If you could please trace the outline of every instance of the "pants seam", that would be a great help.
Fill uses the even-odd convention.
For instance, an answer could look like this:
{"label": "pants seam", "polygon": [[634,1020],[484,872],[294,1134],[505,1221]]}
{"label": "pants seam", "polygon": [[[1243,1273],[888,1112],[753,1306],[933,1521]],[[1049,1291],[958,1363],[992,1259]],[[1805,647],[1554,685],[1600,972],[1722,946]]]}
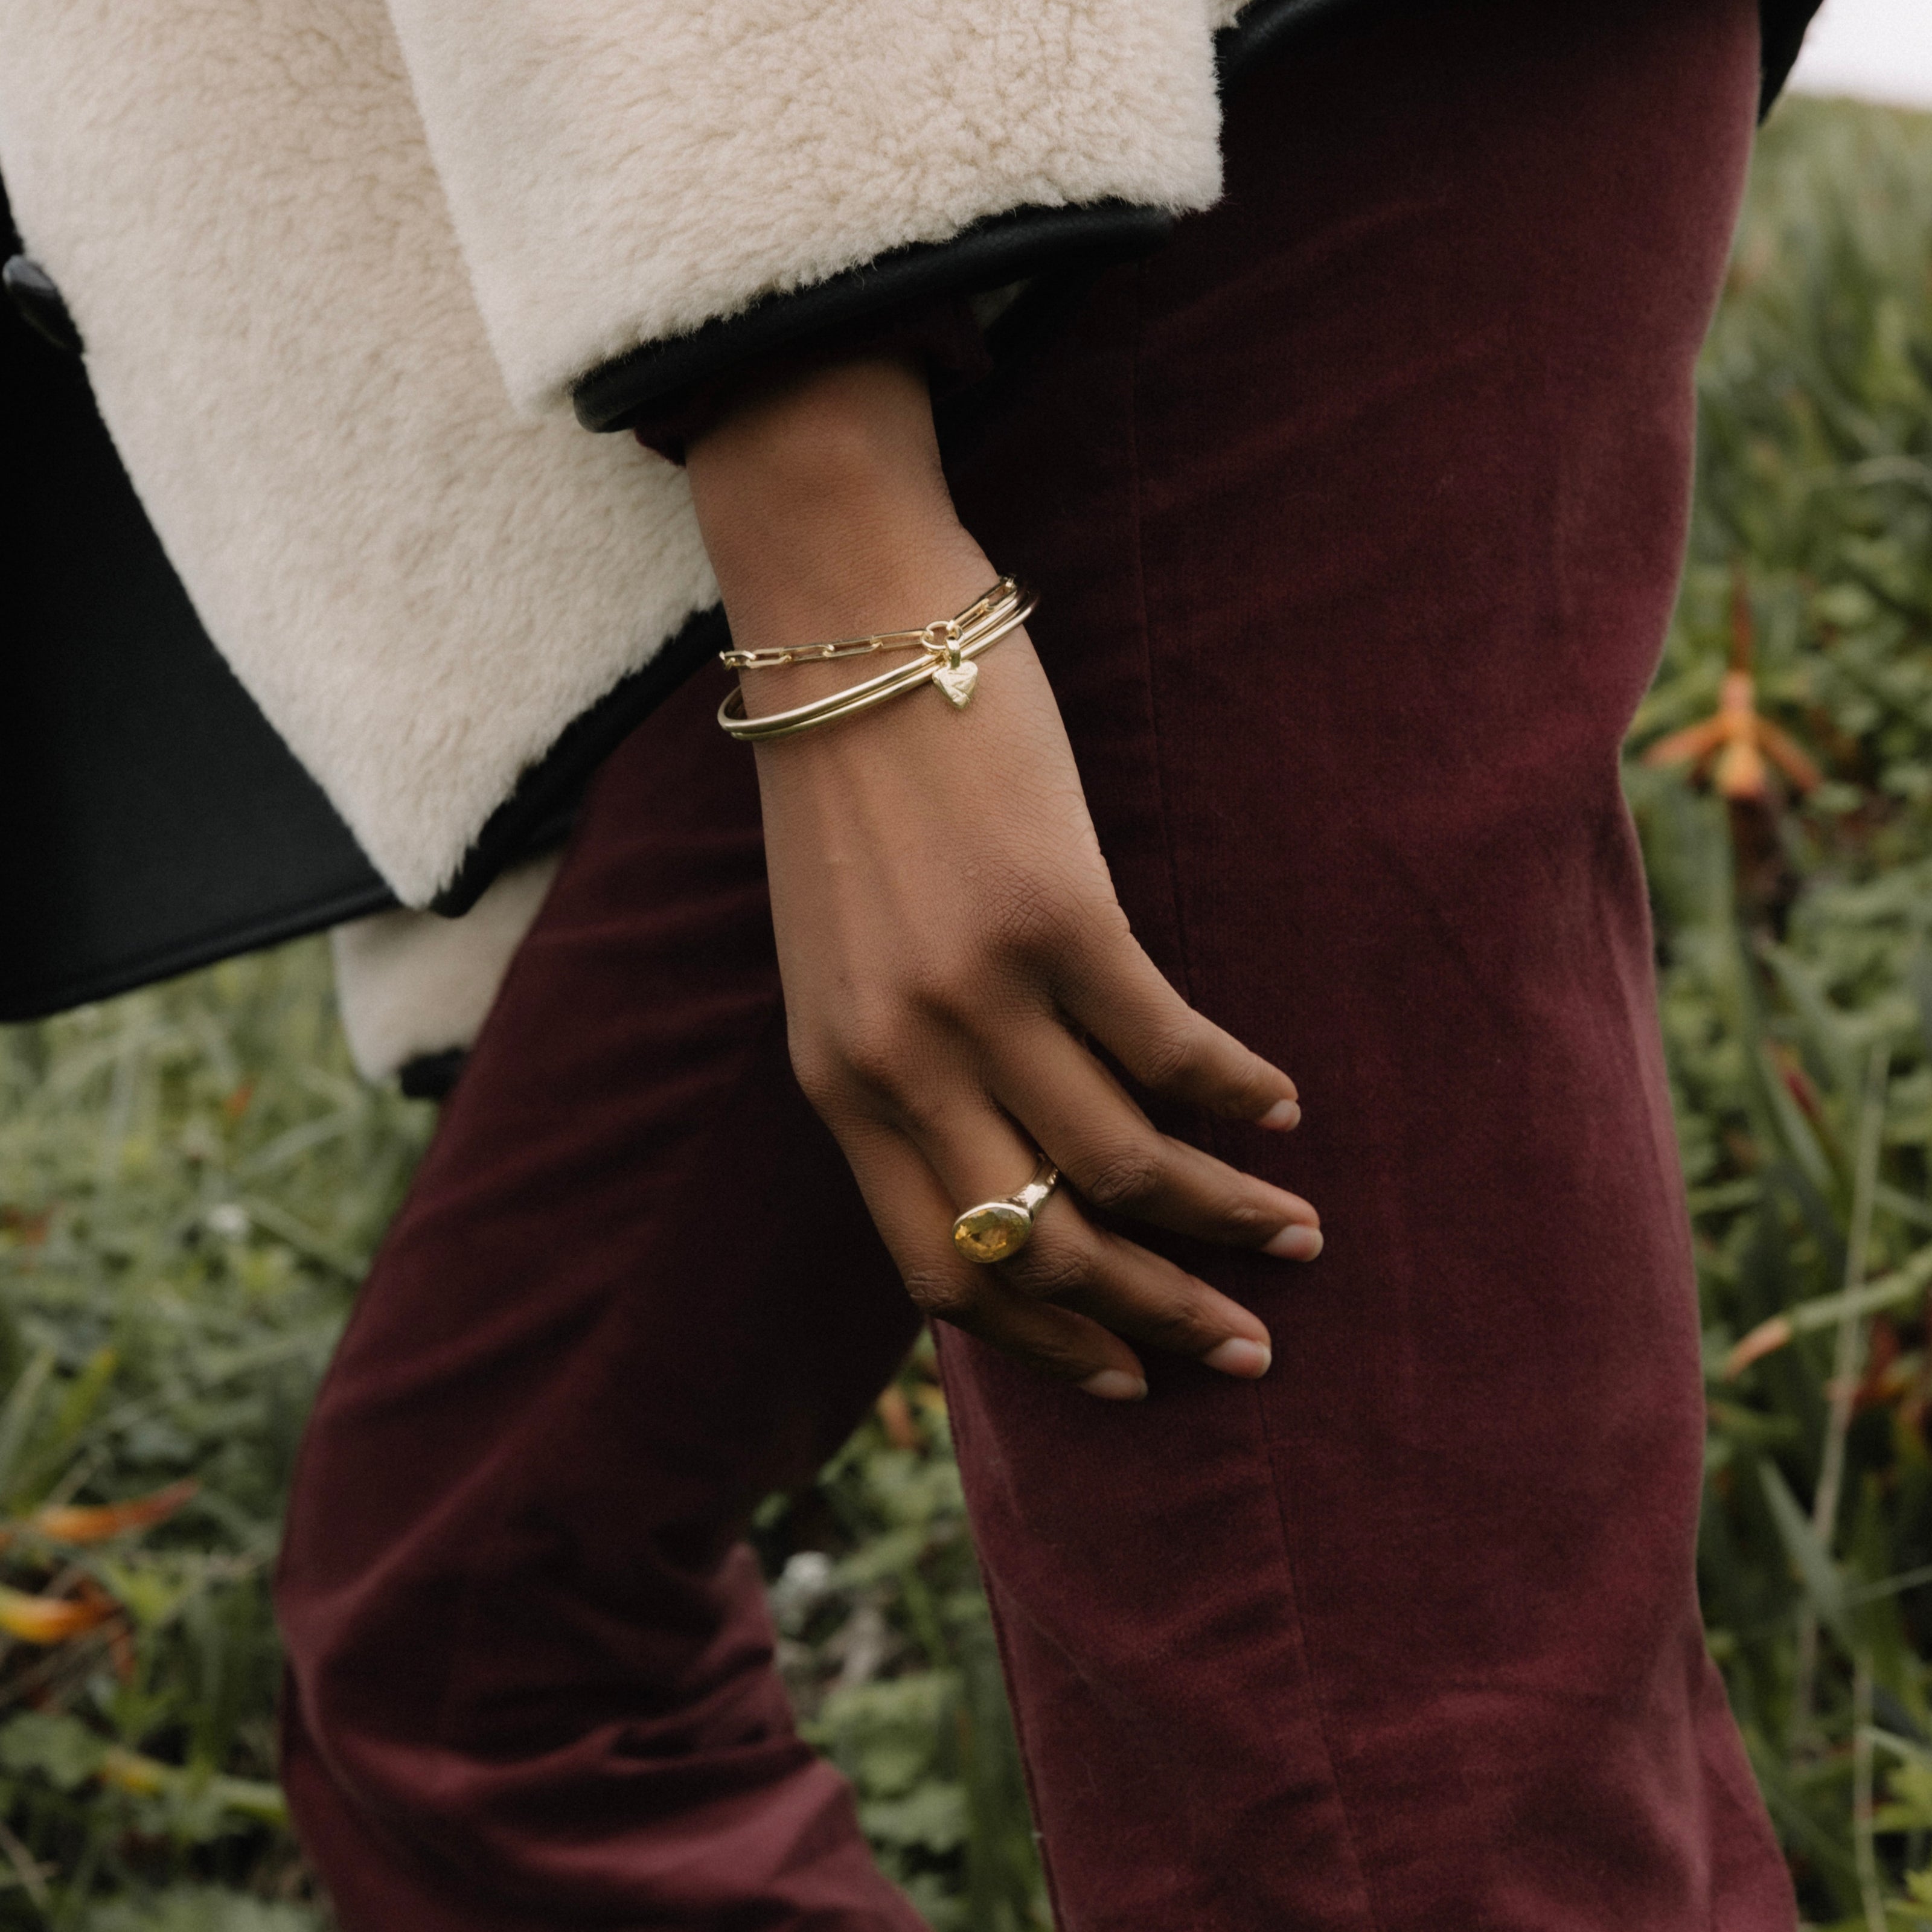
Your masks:
{"label": "pants seam", "polygon": [[[1166,866],[1175,955],[1181,975],[1183,996],[1192,1005],[1195,992],[1188,956],[1172,816],[1169,810],[1163,746],[1157,719],[1156,688],[1144,562],[1138,415],[1144,298],[1148,271],[1144,262],[1134,269],[1135,300],[1128,357],[1129,380],[1126,418],[1133,586],[1152,746],[1154,808],[1160,819],[1162,854]],[[1300,1611],[1286,1510],[1260,1390],[1252,1387],[1240,1392],[1250,1405],[1266,1465],[1284,1581],[1282,1595],[1302,1660],[1311,1710],[1340,1822],[1342,1840],[1369,1932],[1380,1932],[1381,1924],[1339,1773],[1311,1642]],[[1211,1150],[1218,1138],[1210,1120],[1204,1134]]]}
{"label": "pants seam", "polygon": [[[1013,1694],[1012,1652],[1006,1625],[990,1574],[981,1564],[982,1587],[993,1634],[1028,1804],[1029,1820],[1047,1893],[1050,1918],[1054,1928],[1064,1928],[1067,1923],[1056,1883],[1051,1850],[1041,1821],[1043,1815],[1037,1791],[1034,1759],[1021,1700]],[[948,1419],[956,1452],[963,1438],[978,1426],[965,1423],[965,1405],[953,1406],[948,1392]],[[952,1348],[943,1346],[938,1352],[943,1384],[946,1378],[946,1361]]]}

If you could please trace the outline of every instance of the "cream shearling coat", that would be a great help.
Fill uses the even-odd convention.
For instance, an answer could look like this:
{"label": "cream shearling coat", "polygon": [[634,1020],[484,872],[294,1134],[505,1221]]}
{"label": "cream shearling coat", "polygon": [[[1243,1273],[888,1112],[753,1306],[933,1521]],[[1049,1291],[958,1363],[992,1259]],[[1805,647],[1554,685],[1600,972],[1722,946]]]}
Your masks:
{"label": "cream shearling coat", "polygon": [[1238,10],[1227,0],[0,0],[0,164],[26,245],[58,283],[84,339],[95,396],[142,501],[212,637],[406,905],[425,904],[454,874],[484,820],[569,723],[716,598],[681,473],[622,437],[586,435],[569,416],[572,384],[604,362],[914,242],[942,242],[985,216],[1112,200],[1183,212],[1211,202],[1220,185],[1213,32]]}
{"label": "cream shearling coat", "polygon": [[338,1009],[352,1059],[365,1079],[379,1082],[416,1060],[472,1046],[522,940],[540,910],[558,866],[556,854],[512,866],[499,876],[466,914],[454,920],[404,909],[382,913],[334,928],[330,936]]}

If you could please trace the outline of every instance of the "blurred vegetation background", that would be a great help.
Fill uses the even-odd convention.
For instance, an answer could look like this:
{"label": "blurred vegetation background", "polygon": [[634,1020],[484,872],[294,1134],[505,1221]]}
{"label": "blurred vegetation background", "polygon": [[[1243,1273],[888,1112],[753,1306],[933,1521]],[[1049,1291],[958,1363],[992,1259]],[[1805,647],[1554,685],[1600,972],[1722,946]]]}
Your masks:
{"label": "blurred vegetation background", "polygon": [[[1712,1415],[1700,1571],[1711,1637],[1814,1925],[1932,1928],[1932,1366],[1925,1322],[1932,1269],[1932,118],[1794,99],[1768,125],[1702,380],[1702,464],[1688,572],[1660,677],[1632,732],[1628,788],[1652,868],[1664,1019],[1699,1252]],[[328,1922],[292,1844],[272,1772],[277,1658],[266,1582],[303,1413],[360,1273],[431,1126],[428,1108],[357,1082],[335,1030],[324,949],[309,942],[35,1026],[0,1030],[0,1932],[314,1932]],[[809,1732],[851,1776],[880,1855],[941,1932],[1024,1932],[1049,1922],[930,1356],[922,1351],[813,1490],[768,1504],[755,1530],[772,1582],[783,1665]]]}

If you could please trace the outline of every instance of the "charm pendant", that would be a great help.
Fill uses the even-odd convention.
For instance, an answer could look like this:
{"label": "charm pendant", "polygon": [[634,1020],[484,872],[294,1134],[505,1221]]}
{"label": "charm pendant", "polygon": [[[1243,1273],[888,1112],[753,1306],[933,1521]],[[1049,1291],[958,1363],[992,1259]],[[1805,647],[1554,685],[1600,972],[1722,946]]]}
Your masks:
{"label": "charm pendant", "polygon": [[934,672],[932,680],[955,708],[964,709],[970,700],[979,675],[977,665],[971,662],[955,662],[940,666]]}
{"label": "charm pendant", "polygon": [[970,700],[977,680],[977,665],[962,659],[961,645],[962,627],[958,620],[949,620],[928,628],[926,647],[944,658],[934,670],[932,680],[956,709],[964,709]]}

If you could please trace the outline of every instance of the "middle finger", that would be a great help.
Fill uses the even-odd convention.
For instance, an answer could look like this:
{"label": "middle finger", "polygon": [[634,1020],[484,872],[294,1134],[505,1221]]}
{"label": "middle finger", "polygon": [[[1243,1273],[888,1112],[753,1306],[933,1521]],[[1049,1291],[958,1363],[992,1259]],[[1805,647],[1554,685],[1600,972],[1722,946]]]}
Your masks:
{"label": "middle finger", "polygon": [[1318,1211],[1304,1198],[1239,1170],[1202,1150],[1159,1132],[1114,1078],[1086,1047],[1058,1024],[1041,1025],[987,1072],[994,1097],[1006,1110],[1028,1123],[1084,1198],[1102,1211],[1137,1220],[1192,1238],[1305,1262],[1314,1258],[1322,1246]]}

